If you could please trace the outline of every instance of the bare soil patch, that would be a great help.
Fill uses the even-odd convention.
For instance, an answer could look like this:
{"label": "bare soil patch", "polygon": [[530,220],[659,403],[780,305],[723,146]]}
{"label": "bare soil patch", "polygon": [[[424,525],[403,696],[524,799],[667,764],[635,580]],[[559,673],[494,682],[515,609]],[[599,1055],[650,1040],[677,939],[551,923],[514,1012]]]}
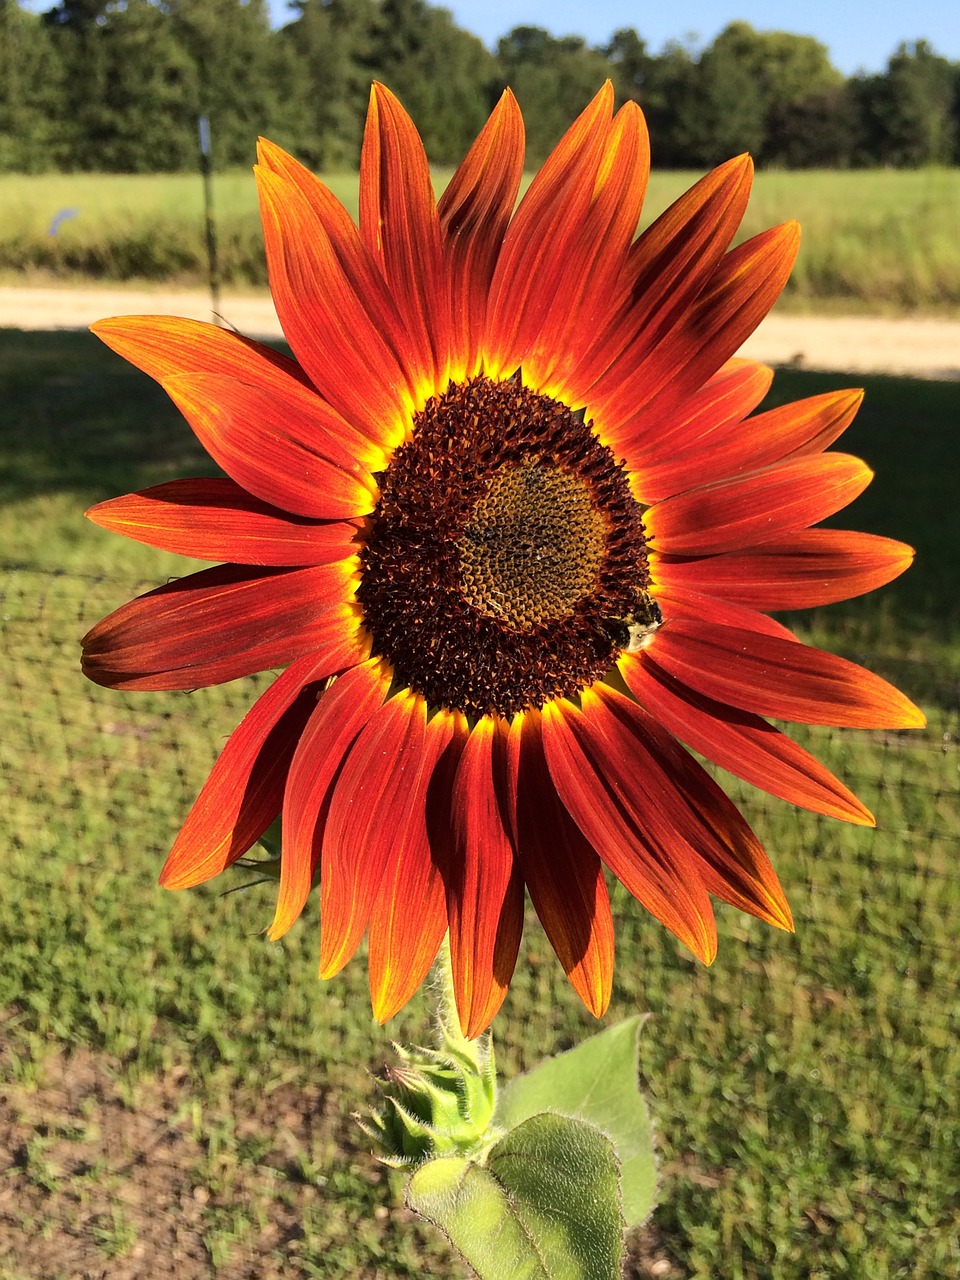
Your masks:
{"label": "bare soil patch", "polygon": [[[134,1097],[121,1083],[116,1065],[81,1049],[66,1056],[58,1052],[46,1062],[39,1088],[8,1088],[0,1104],[0,1275],[18,1280],[141,1280],[196,1280],[216,1275],[218,1280],[274,1280],[304,1273],[287,1265],[284,1255],[297,1257],[304,1198],[318,1197],[322,1190],[305,1183],[295,1155],[311,1148],[314,1128],[330,1125],[320,1090],[273,1096],[244,1121],[250,1131],[274,1135],[273,1148],[252,1168],[244,1167],[243,1184],[213,1190],[197,1173],[209,1164],[209,1150],[197,1127],[189,1090],[178,1075],[136,1084]],[[248,1210],[259,1203],[270,1211],[229,1250],[229,1258],[218,1257],[214,1235],[219,1210],[226,1217],[240,1203]]]}
{"label": "bare soil patch", "polygon": [[[775,313],[765,319],[741,350],[742,354],[769,364],[848,373],[880,373],[948,380],[960,379],[960,320],[934,317],[812,316]],[[159,288],[153,291],[134,288],[0,287],[0,326],[33,329],[81,328],[105,316],[124,314],[171,314],[211,320],[210,298],[205,292]],[[269,294],[227,294],[222,297],[218,311],[224,322],[249,335],[267,338],[281,337],[281,329]]]}

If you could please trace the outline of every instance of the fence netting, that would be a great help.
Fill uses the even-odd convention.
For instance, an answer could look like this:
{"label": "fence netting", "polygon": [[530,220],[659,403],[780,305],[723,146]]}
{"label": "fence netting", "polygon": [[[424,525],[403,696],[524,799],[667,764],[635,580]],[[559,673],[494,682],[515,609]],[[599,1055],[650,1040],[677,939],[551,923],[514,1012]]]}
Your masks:
{"label": "fence netting", "polygon": [[[691,961],[654,921],[620,892],[613,895],[618,924],[616,1012],[647,1008],[655,1014],[643,1069],[663,1131],[680,1111],[676,1091],[701,1089],[715,1111],[709,1127],[687,1126],[707,1148],[714,1128],[735,1132],[744,1112],[766,1108],[771,1131],[778,1125],[778,1109],[801,1108],[810,1144],[835,1142],[842,1127],[851,1187],[867,1168],[876,1195],[895,1194],[877,1183],[877,1160],[894,1181],[905,1151],[920,1168],[938,1151],[957,1150],[960,1085],[960,938],[960,694],[956,680],[905,652],[870,664],[924,705],[930,724],[919,733],[800,730],[795,733],[879,816],[876,830],[852,827],[797,810],[722,778],[771,853],[795,912],[796,935],[782,935],[732,910],[721,911],[721,954],[709,971]],[[29,902],[31,873],[39,887],[91,867],[137,876],[143,916],[128,908],[126,928],[147,933],[151,883],[218,750],[268,676],[197,693],[130,694],[96,688],[78,673],[78,638],[98,618],[153,584],[9,562],[4,569],[0,608],[0,648],[4,669],[0,693],[0,778],[7,849],[18,903]],[[501,1034],[506,1065],[522,1066],[588,1028],[581,1020],[571,1033],[571,1004],[546,1007],[555,979],[538,988],[549,947],[530,925],[523,946],[541,954],[534,974],[528,957],[521,961],[523,998],[507,1005]],[[37,990],[10,1000],[18,1019],[43,1023],[41,984],[71,981],[48,971],[36,974]],[[91,938],[88,962],[96,965],[96,938]],[[739,1070],[744,1092],[729,1084]],[[118,1265],[103,1275],[127,1275]],[[208,917],[206,929],[226,928]]]}

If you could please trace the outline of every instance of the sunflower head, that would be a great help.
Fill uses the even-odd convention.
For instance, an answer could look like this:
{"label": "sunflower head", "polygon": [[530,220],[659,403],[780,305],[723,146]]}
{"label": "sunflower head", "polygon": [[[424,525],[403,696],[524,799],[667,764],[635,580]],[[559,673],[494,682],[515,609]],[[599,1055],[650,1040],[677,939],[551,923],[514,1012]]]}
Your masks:
{"label": "sunflower head", "polygon": [[768,720],[895,728],[922,725],[923,715],[895,689],[857,666],[802,644],[769,613],[839,600],[888,582],[910,563],[911,549],[885,538],[817,527],[860,493],[872,475],[860,460],[828,449],[853,419],[861,393],[847,390],[759,412],[772,372],[734,354],[784,287],[798,246],[793,222],[730,247],[746,206],[753,171],[747,156],[721,164],[637,236],[650,159],[646,129],[635,103],[615,111],[609,83],[578,117],[516,205],[523,166],[523,119],[507,91],[438,202],[416,127],[388,89],[373,87],[361,158],[359,226],[319,180],[273,144],[261,141],[256,172],[272,295],[294,358],[210,325],[161,317],[126,317],[94,326],[100,338],[162,383],[224,475],[169,483],[97,505],[89,514],[99,525],[215,564],[122,606],[84,637],[84,671],[111,688],[184,689],[282,668],[230,737],[177,839],[160,879],[171,889],[200,883],[237,861],[282,817],[274,939],[290,928],[319,880],[322,976],[336,974],[367,935],[372,1007],[385,1020],[416,991],[449,930],[458,1016],[471,1037],[486,1028],[504,997],[518,956],[526,892],[576,990],[598,1016],[611,998],[614,932],[605,877],[612,874],[704,962],[717,951],[712,897],[787,929],[791,912],[769,860],[741,815],[686,748],[783,799],[850,822],[873,820],[847,788]]}

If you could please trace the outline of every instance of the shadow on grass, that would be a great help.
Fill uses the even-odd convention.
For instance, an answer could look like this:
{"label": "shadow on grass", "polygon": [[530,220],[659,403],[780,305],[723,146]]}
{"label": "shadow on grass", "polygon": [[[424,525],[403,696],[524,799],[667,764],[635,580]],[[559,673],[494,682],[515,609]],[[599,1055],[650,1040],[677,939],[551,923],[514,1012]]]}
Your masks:
{"label": "shadow on grass", "polygon": [[[180,476],[215,474],[217,470],[160,388],[86,332],[42,333],[0,329],[0,496],[7,502],[52,492],[74,492],[83,504]],[[960,384],[887,377],[859,378],[782,369],[777,376],[767,406],[849,385],[864,385],[868,394],[858,418],[838,446],[864,458],[876,471],[876,479],[864,495],[831,523],[900,538],[917,548],[917,563],[900,581],[869,601],[838,605],[823,614],[823,623],[831,630],[874,631],[870,618],[882,611],[884,632],[901,631],[905,650],[911,637],[934,633],[947,640],[959,620],[956,565],[960,562],[960,524],[952,517],[956,502],[956,435],[960,406]]]}
{"label": "shadow on grass", "polygon": [[0,329],[0,494],[4,501],[15,501],[53,492],[75,492],[84,503],[145,486],[178,475],[214,474],[218,472],[159,386],[117,356],[86,331],[29,332]]}

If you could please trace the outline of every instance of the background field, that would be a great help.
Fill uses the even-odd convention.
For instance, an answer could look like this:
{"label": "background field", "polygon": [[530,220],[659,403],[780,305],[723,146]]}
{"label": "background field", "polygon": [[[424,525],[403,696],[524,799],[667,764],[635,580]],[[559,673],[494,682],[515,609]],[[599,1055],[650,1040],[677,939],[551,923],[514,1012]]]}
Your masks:
{"label": "background field", "polygon": [[[747,236],[789,218],[799,218],[805,235],[800,258],[783,300],[798,308],[902,312],[918,309],[955,313],[960,309],[960,240],[955,213],[960,206],[960,169],[929,167],[903,171],[759,172],[742,233]],[[42,273],[60,282],[75,279],[204,281],[206,263],[200,178],[189,175],[0,175],[0,280],[29,282]],[[254,184],[248,170],[215,177],[222,276],[227,283],[258,286],[266,280]],[[654,173],[644,219],[650,221],[700,176],[689,172]],[[357,181],[349,175],[332,175],[330,185],[355,215]],[[49,234],[57,213],[75,211]],[[450,175],[436,173],[438,190]]]}
{"label": "background field", "polygon": [[[106,535],[81,519],[91,501],[165,479],[209,470],[187,429],[159,390],[85,334],[0,333],[0,536],[2,548],[0,790],[7,834],[0,901],[0,1276],[4,1280],[328,1277],[464,1275],[439,1238],[406,1216],[349,1117],[373,1097],[370,1074],[389,1058],[389,1040],[426,1037],[428,1001],[420,996],[385,1030],[371,1022],[361,957],[331,984],[316,983],[316,907],[279,946],[258,935],[273,916],[270,886],[222,897],[223,882],[186,894],[164,894],[154,884],[164,854],[222,740],[253,697],[257,680],[191,694],[121,695],[85,685],[77,669],[78,638],[89,624],[139,590],[185,571],[186,562]],[[639,1068],[657,1119],[663,1202],[634,1248],[631,1275],[716,1280],[941,1279],[960,1270],[957,1152],[960,1147],[960,870],[960,664],[955,473],[958,385],[875,378],[845,445],[875,466],[878,478],[843,523],[905,538],[918,546],[918,565],[885,593],[807,617],[805,633],[893,679],[929,712],[924,734],[807,732],[800,734],[879,814],[876,832],[823,821],[731,784],[772,853],[798,919],[792,938],[722,907],[720,959],[704,970],[624,893],[614,893],[619,948],[611,1018],[650,1009]],[[593,1029],[531,918],[512,991],[496,1026],[501,1066],[510,1074]],[[837,387],[837,379],[783,372],[774,385],[779,400]]]}

